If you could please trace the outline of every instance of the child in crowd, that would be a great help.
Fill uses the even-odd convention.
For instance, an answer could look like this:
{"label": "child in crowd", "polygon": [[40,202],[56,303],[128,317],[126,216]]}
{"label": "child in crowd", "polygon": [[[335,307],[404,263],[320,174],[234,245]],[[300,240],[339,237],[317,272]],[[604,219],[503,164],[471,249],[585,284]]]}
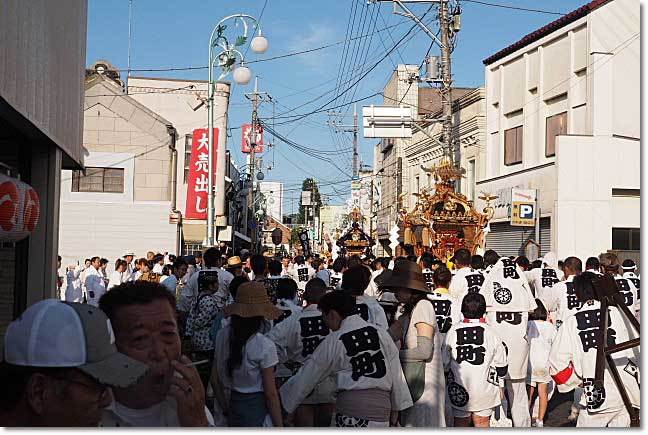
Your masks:
{"label": "child in crowd", "polygon": [[536,299],[537,308],[529,315],[529,320],[527,330],[527,336],[530,341],[530,347],[528,368],[527,383],[529,386],[529,404],[531,415],[533,415],[533,411],[536,389],[539,402],[538,413],[535,423],[535,427],[543,427],[543,421],[547,410],[549,385],[551,381],[548,362],[552,344],[556,334],[556,328],[551,322],[547,321],[547,311],[540,299]]}

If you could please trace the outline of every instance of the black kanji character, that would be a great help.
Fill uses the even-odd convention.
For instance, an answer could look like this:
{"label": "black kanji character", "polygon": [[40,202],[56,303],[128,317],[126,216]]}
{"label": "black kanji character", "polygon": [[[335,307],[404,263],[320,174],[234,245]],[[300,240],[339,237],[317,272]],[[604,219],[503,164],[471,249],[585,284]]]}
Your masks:
{"label": "black kanji character", "polygon": [[352,380],[357,381],[361,376],[380,379],[386,375],[386,368],[385,359],[381,350],[373,354],[369,352],[364,352],[351,358],[350,360],[352,368]]}
{"label": "black kanji character", "polygon": [[371,326],[367,326],[341,335],[340,338],[344,345],[348,356],[352,357],[364,351],[376,351],[380,350],[379,336],[376,328]]}
{"label": "black kanji character", "polygon": [[579,332],[579,338],[580,338],[583,350],[585,353],[591,349],[597,349],[600,338],[599,340],[600,335],[598,329],[590,329]]}
{"label": "black kanji character", "polygon": [[600,314],[599,310],[589,310],[576,313],[575,316],[577,323],[577,329],[582,331],[593,328],[598,328],[600,324]]}
{"label": "black kanji character", "polygon": [[541,286],[544,288],[553,287],[553,285],[559,282],[558,278],[550,277],[542,277],[541,280]]}
{"label": "black kanji character", "polygon": [[473,327],[468,327],[457,329],[456,333],[457,335],[457,345],[465,345],[469,344],[480,345],[484,343],[484,331],[483,327],[479,326]]}
{"label": "black kanji character", "polygon": [[473,273],[465,277],[468,287],[468,292],[471,293],[475,292],[479,292],[483,283],[485,279],[481,273]]}
{"label": "black kanji character", "polygon": [[448,316],[451,314],[451,301],[447,300],[431,300],[434,310],[437,315]]}
{"label": "black kanji character", "polygon": [[620,279],[616,279],[617,287],[618,287],[620,291],[625,292],[630,291],[630,287],[628,282],[627,279],[623,278],[618,278]]}
{"label": "black kanji character", "polygon": [[483,365],[485,358],[485,350],[486,350],[484,346],[473,346],[467,345],[465,346],[457,346],[457,355],[456,360],[459,364],[465,361],[473,365]]}
{"label": "black kanji character", "polygon": [[309,279],[308,274],[309,276],[308,269],[306,268],[300,268],[296,271],[298,272],[298,278],[299,282],[305,282],[309,281]]}
{"label": "black kanji character", "polygon": [[301,334],[302,337],[308,337],[316,335],[321,336],[325,336],[329,334],[329,329],[325,324],[322,316],[314,316],[312,317],[303,317],[299,319]]}
{"label": "black kanji character", "polygon": [[518,312],[496,312],[496,322],[499,323],[505,322],[514,325],[520,325],[522,322],[522,313]]}

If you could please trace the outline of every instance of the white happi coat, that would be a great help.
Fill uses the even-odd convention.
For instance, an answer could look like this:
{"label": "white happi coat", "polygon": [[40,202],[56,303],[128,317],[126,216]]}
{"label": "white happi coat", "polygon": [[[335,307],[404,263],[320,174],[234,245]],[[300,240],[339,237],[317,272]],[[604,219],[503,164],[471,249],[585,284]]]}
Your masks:
{"label": "white happi coat", "polygon": [[485,279],[485,275],[479,271],[469,267],[465,267],[458,270],[452,278],[449,288],[450,294],[460,305],[465,295],[470,292],[480,292]]}
{"label": "white happi coat", "polygon": [[636,289],[636,318],[640,321],[640,278],[634,272],[631,271],[623,273],[623,278],[627,279],[633,284]]}
{"label": "white happi coat", "polygon": [[376,298],[364,295],[356,296],[356,305],[358,313],[364,320],[376,326],[386,329],[389,327],[385,312],[381,305],[378,302]]}
{"label": "white happi coat", "polygon": [[546,292],[543,299],[541,299],[545,307],[548,312],[557,312],[554,318],[556,321],[556,327],[559,328],[569,316],[573,315],[582,305],[582,304],[576,296],[573,284],[574,275],[570,275],[565,281],[561,281],[554,285],[550,290]]}
{"label": "white happi coat", "polygon": [[334,289],[339,290],[341,287],[342,278],[342,274],[343,273],[339,272],[332,271],[330,277],[329,286]]}
{"label": "white happi coat", "polygon": [[629,309],[635,316],[640,309],[639,290],[631,279],[627,278],[618,275],[614,277],[618,288],[624,300],[625,304]]}
{"label": "white happi coat", "polygon": [[486,278],[481,292],[486,301],[488,322],[504,342],[508,356],[508,370],[507,379],[513,380],[526,378],[528,361],[529,343],[526,336],[527,330],[528,314],[536,308],[537,304],[521,268],[508,258],[499,259]]}
{"label": "white happi coat", "polygon": [[442,292],[438,288],[435,292],[427,295],[427,299],[431,302],[435,312],[437,327],[437,332],[440,336],[442,343],[451,327],[458,324],[462,319],[460,303],[450,295],[448,291]]}
{"label": "white happi coat", "polygon": [[453,326],[447,334],[444,342],[442,352],[444,368],[448,373],[446,381],[446,387],[452,407],[467,412],[473,412],[485,410],[500,405],[500,379],[506,371],[507,365],[507,358],[505,348],[500,338],[492,327],[482,319],[466,319],[460,323]]}
{"label": "white happi coat", "polygon": [[305,263],[301,265],[295,265],[292,271],[291,275],[297,284],[299,290],[301,295],[305,289],[306,283],[315,276],[315,270],[307,264]]}
{"label": "white happi coat", "polygon": [[86,271],[84,281],[84,286],[87,297],[87,303],[94,306],[99,306],[99,300],[104,293],[106,293],[106,284],[101,273],[91,265]]}
{"label": "white happi coat", "polygon": [[544,267],[533,269],[530,272],[532,278],[533,286],[535,290],[535,296],[539,299],[543,300],[552,287],[563,279],[564,274],[560,269],[549,267]]}
{"label": "white happi coat", "polygon": [[426,284],[426,286],[431,293],[434,289],[434,285],[433,276],[434,271],[429,268],[423,268],[422,271],[423,276]]}
{"label": "white happi coat", "polygon": [[[596,357],[599,340],[596,333],[600,325],[600,302],[591,300],[587,302],[573,315],[565,320],[556,337],[551,349],[549,360],[550,373],[558,386],[559,391],[566,392],[581,384],[584,392],[581,397],[581,405],[587,408],[588,413],[618,410],[624,406],[622,399],[606,363],[602,389],[595,386],[593,382],[595,375]],[[639,348],[633,348],[613,354],[615,365],[633,406],[640,408],[640,389]],[[607,333],[609,345],[624,342],[636,337],[635,331],[627,325],[622,315],[616,307],[609,307],[609,315]]]}
{"label": "white happi coat", "polygon": [[310,358],[306,359],[301,369],[281,387],[280,391],[283,407],[289,413],[293,412],[304,400],[317,384],[324,380],[328,375],[335,374],[337,391],[376,389],[390,392],[392,410],[399,411],[411,407],[413,404],[399,359],[399,352],[387,331],[369,324],[357,315],[344,318],[339,330],[330,332],[318,346]]}

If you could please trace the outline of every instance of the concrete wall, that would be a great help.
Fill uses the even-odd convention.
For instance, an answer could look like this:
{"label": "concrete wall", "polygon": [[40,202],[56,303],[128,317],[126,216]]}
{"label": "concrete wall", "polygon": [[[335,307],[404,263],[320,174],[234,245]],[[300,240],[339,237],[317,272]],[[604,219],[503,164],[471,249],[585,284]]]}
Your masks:
{"label": "concrete wall", "polygon": [[556,169],[558,188],[555,210],[555,230],[557,234],[554,247],[559,258],[573,254],[584,260],[588,257],[612,249],[612,227],[640,228],[640,197],[612,197],[612,188],[640,189],[640,175],[639,142],[622,138],[602,137],[566,136],[558,139]]}
{"label": "concrete wall", "polygon": [[[283,209],[282,207],[284,195],[283,190],[283,183],[271,181],[259,182],[259,190],[266,198],[266,208],[267,214],[279,222],[282,222],[283,216]],[[272,204],[270,204],[270,199],[272,199]]]}
{"label": "concrete wall", "polygon": [[68,163],[82,161],[82,149],[81,142],[83,125],[80,110],[83,100],[83,82],[81,78],[86,52],[87,0],[62,0],[54,2],[45,0],[3,0],[0,6],[0,96],[23,116],[28,119],[54,143],[65,152]]}

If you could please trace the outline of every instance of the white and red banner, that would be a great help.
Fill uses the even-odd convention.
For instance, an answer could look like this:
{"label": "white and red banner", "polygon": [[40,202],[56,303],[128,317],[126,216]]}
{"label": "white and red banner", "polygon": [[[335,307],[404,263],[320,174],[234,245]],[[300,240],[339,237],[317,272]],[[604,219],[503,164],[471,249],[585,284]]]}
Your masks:
{"label": "white and red banner", "polygon": [[5,242],[13,242],[21,240],[29,236],[36,226],[38,222],[40,211],[40,204],[38,195],[34,189],[29,185],[17,179],[1,174],[0,175],[0,241]]}
{"label": "white and red banner", "polygon": [[[195,129],[193,132],[192,147],[187,192],[185,218],[188,219],[207,220],[207,205],[209,168],[209,152],[208,129]],[[213,129],[213,143],[214,149],[212,165],[215,185],[218,140],[219,130],[216,128]]]}
{"label": "white and red banner", "polygon": [[251,153],[252,149],[251,144],[256,143],[254,150],[255,153],[262,153],[264,148],[263,135],[263,127],[260,125],[256,125],[256,135],[253,135],[252,130],[252,124],[243,124],[241,128],[242,134],[241,151],[244,153]]}

